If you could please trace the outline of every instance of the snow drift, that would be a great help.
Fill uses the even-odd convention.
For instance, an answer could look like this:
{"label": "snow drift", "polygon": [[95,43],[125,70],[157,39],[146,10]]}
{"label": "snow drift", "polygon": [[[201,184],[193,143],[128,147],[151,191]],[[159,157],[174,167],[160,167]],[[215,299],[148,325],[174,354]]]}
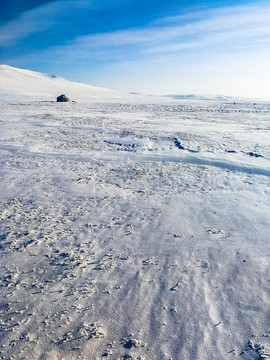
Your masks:
{"label": "snow drift", "polygon": [[[2,66],[0,70],[1,117],[0,174],[0,289],[0,351],[2,359],[96,359],[193,360],[227,359],[252,360],[269,358],[270,336],[269,320],[270,198],[269,180],[270,172],[269,122],[270,106],[266,103],[254,105],[248,102],[175,100],[126,95],[23,70]],[[77,103],[55,103],[56,96],[63,93],[84,101]]]}

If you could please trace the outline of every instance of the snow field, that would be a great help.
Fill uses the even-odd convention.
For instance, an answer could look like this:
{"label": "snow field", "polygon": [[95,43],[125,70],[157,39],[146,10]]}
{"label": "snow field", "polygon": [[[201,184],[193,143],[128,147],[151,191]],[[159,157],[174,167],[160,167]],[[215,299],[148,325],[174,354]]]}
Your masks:
{"label": "snow field", "polygon": [[0,342],[1,359],[138,359],[151,360],[265,359],[270,357],[269,295],[270,159],[269,132],[270,104],[217,102],[213,101],[160,100],[133,96],[109,100],[104,92],[99,99],[61,105],[51,101],[15,101],[10,98],[1,104],[0,187],[0,211],[1,215],[0,250],[1,261],[0,280],[1,293],[0,310],[1,331]]}

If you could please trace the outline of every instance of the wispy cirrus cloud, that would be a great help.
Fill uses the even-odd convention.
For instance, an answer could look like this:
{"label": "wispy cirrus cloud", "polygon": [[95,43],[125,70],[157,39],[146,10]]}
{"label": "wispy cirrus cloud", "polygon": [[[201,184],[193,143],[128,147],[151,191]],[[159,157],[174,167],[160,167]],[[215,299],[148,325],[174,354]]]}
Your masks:
{"label": "wispy cirrus cloud", "polygon": [[[4,25],[0,26],[0,46],[9,47],[23,39],[31,35],[47,30],[49,32],[43,36],[44,46],[52,45],[54,40],[61,36],[63,40],[77,36],[81,33],[87,32],[88,27],[95,18],[95,13],[102,11],[104,9],[108,10],[116,5],[119,7],[132,1],[132,0],[72,0],[45,0],[31,1],[32,6],[25,4],[25,7],[21,4],[25,0],[12,0],[15,7],[17,1],[21,1],[18,7],[26,8],[26,10],[20,13],[16,13],[16,17],[11,20],[7,21]],[[36,2],[36,8],[32,5]],[[54,32],[55,37],[51,36]]]}
{"label": "wispy cirrus cloud", "polygon": [[35,32],[39,31],[44,30],[50,26],[50,20],[44,18],[39,17],[39,10],[31,10],[31,11],[24,13],[17,18],[0,27],[0,46],[5,47],[11,46],[17,41],[26,37]]}
{"label": "wispy cirrus cloud", "polygon": [[175,16],[170,18],[161,19],[154,24],[140,29],[131,29],[99,34],[82,36],[72,41],[65,46],[58,49],[60,53],[73,55],[77,58],[81,57],[86,58],[89,56],[100,57],[106,56],[110,59],[129,58],[140,56],[145,56],[186,51],[199,51],[203,50],[214,51],[237,51],[260,46],[269,46],[270,38],[270,4],[267,6],[239,6],[214,10],[206,11],[189,18],[183,23],[181,23],[182,17]]}
{"label": "wispy cirrus cloud", "polygon": [[22,39],[26,38],[33,34],[53,28],[57,22],[59,22],[63,12],[63,0],[59,0],[61,1],[50,2],[20,13],[16,18],[8,22],[0,27],[0,46],[4,47],[8,47],[12,46]]}
{"label": "wispy cirrus cloud", "polygon": [[[106,57],[110,60],[122,58],[131,58],[138,56],[146,56],[187,51],[199,51],[210,47],[209,51],[221,51],[268,45],[270,36],[270,3],[264,2],[247,6],[234,6],[211,9],[204,8],[200,11],[182,13],[178,15],[163,17],[155,20],[142,27],[136,28],[127,28],[123,30],[95,33],[92,28],[90,34],[87,29],[81,30],[80,19],[82,23],[85,15],[87,24],[92,22],[91,15],[97,10],[111,6],[115,3],[111,0],[104,0],[101,5],[99,0],[70,0],[67,7],[65,0],[58,0],[25,12],[15,19],[0,28],[0,46],[9,47],[19,41],[39,32],[45,32],[43,40],[44,44],[43,52],[55,52],[59,55],[67,55],[79,59]],[[133,0],[117,0],[118,7]],[[49,38],[58,39],[55,43],[48,41]]]}

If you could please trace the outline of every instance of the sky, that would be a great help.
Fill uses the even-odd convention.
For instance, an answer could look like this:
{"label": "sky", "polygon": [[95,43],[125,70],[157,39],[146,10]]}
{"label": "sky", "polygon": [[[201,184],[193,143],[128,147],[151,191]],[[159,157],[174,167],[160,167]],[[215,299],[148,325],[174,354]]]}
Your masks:
{"label": "sky", "polygon": [[0,0],[0,63],[59,76],[75,81],[87,83],[122,91],[161,95],[168,94],[208,94],[270,99],[270,2],[263,0],[205,1],[193,0],[22,0]]}

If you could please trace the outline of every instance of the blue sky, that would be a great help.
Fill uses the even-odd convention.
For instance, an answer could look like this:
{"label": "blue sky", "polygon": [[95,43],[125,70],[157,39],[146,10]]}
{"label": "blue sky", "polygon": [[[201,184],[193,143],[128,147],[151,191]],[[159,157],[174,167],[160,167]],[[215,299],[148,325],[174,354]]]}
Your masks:
{"label": "blue sky", "polygon": [[10,0],[0,2],[0,63],[61,76],[76,81],[85,82],[118,90],[157,94],[181,94],[186,93],[209,94],[219,94],[270,99],[270,1],[243,1],[154,0]]}

